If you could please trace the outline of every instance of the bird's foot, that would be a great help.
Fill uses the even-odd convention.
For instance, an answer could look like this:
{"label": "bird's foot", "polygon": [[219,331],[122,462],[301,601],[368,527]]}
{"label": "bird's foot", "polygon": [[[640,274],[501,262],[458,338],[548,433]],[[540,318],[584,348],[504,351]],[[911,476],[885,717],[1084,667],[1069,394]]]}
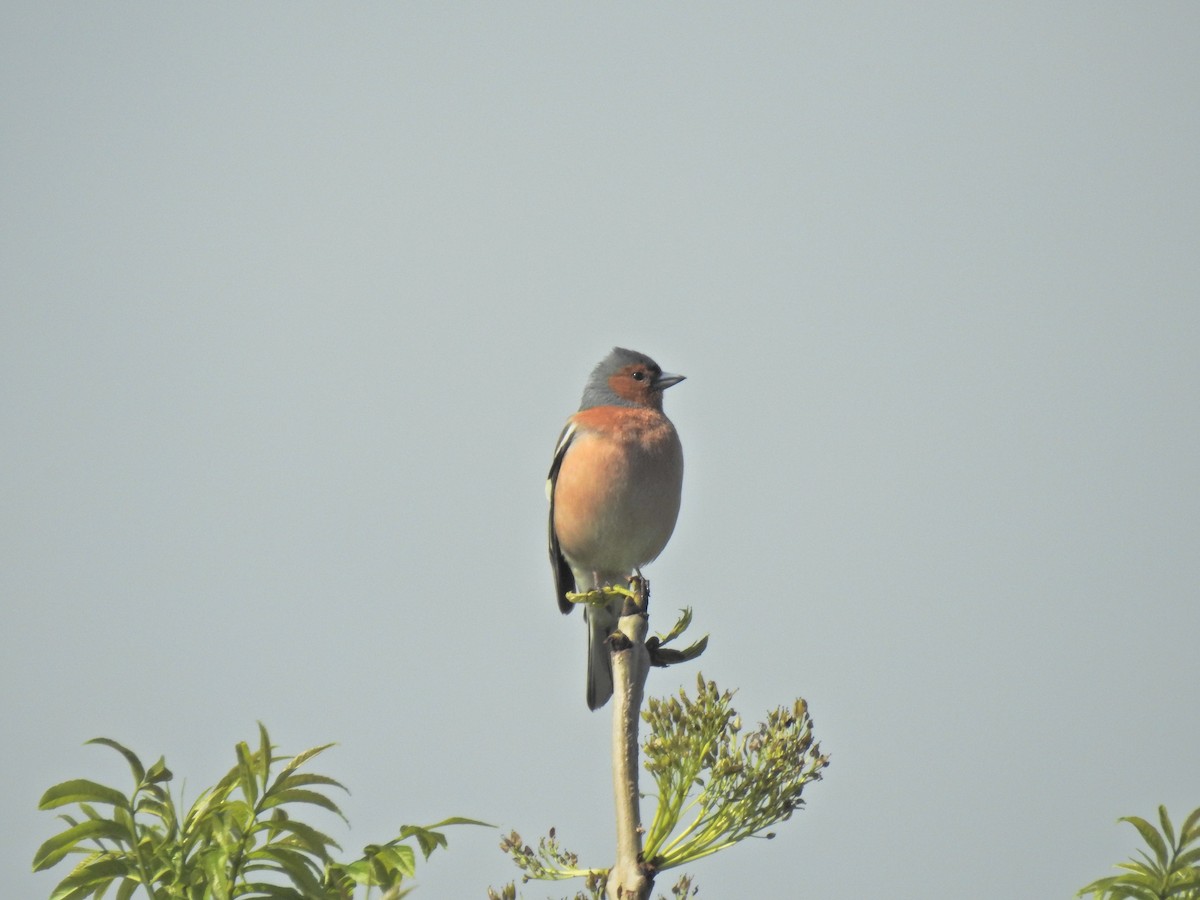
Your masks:
{"label": "bird's foot", "polygon": [[565,598],[569,603],[603,608],[607,608],[611,596],[609,592],[613,589],[608,587],[581,592],[565,592]]}
{"label": "bird's foot", "polygon": [[564,597],[569,603],[586,605],[607,608],[612,598],[617,597],[635,601],[639,598],[636,591],[626,587],[615,585],[611,585],[584,592],[567,592]]}

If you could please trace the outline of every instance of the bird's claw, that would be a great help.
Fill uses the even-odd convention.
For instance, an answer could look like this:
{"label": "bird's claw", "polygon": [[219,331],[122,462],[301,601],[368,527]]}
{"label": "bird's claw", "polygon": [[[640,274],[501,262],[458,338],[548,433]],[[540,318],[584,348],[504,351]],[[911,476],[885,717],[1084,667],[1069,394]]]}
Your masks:
{"label": "bird's claw", "polygon": [[603,589],[597,589],[583,592],[566,592],[564,596],[568,603],[600,607],[605,607],[607,604],[607,599]]}
{"label": "bird's claw", "polygon": [[566,592],[565,598],[569,603],[586,605],[607,608],[611,599],[615,597],[636,601],[639,599],[639,594],[633,589],[617,585],[611,585],[583,592]]}

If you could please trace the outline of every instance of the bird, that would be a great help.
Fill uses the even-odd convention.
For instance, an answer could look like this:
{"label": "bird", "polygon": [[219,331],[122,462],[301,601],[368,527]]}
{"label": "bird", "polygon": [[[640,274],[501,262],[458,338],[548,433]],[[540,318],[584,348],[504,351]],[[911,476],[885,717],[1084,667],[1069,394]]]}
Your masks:
{"label": "bird", "polygon": [[[680,507],[683,472],[683,450],[675,427],[662,410],[663,391],[684,380],[684,375],[665,373],[654,360],[642,353],[617,347],[596,365],[587,381],[579,410],[568,419],[557,443],[546,486],[549,503],[549,550],[558,605],[564,615],[574,610],[567,593],[582,593],[611,585],[623,585],[662,552],[674,530]],[[584,605],[588,632],[587,705],[592,711],[601,708],[614,693],[608,637],[614,632],[623,602],[618,596],[606,606]]]}

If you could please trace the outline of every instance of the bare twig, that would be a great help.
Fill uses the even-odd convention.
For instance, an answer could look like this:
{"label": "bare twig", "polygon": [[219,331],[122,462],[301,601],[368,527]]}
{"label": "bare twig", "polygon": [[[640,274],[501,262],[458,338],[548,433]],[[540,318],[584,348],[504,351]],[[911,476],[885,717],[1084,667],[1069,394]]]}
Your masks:
{"label": "bare twig", "polygon": [[606,889],[608,900],[647,900],[653,887],[654,873],[642,860],[642,831],[638,790],[639,752],[638,729],[645,685],[650,663],[646,642],[648,627],[648,584],[639,577],[632,584],[636,599],[627,599],[613,641],[612,657],[614,689],[612,749],[617,831],[616,861],[609,874]]}

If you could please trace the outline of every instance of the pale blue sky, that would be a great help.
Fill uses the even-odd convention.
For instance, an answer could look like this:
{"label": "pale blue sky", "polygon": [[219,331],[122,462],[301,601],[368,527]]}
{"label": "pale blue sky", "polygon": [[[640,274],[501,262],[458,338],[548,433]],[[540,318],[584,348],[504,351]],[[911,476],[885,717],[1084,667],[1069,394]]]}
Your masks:
{"label": "pale blue sky", "polygon": [[[545,554],[543,481],[555,438],[595,360],[620,343],[690,377],[666,398],[688,458],[682,515],[672,544],[650,570],[661,627],[685,603],[712,638],[702,671],[731,688],[745,720],[804,695],[833,764],[774,842],[754,841],[693,867],[703,898],[1066,898],[1135,847],[1118,815],[1200,806],[1197,632],[1200,627],[1200,6],[1193,4],[263,4],[6,4],[0,12],[0,565],[1,875],[10,897],[47,897],[56,877],[27,871],[56,820],[34,808],[43,788],[76,775],[124,783],[119,759],[82,741],[110,735],[152,758],[163,753],[192,793],[221,775],[261,718],[285,750],[338,741],[319,767],[349,784],[347,848],[390,837],[399,824],[469,814],[534,837],[551,826],[589,863],[611,862],[608,718],[584,707],[584,625],[557,613]],[[421,870],[418,898],[476,898],[515,875],[491,832],[470,830]],[[662,695],[695,678],[691,666],[651,673],[650,692]]]}

